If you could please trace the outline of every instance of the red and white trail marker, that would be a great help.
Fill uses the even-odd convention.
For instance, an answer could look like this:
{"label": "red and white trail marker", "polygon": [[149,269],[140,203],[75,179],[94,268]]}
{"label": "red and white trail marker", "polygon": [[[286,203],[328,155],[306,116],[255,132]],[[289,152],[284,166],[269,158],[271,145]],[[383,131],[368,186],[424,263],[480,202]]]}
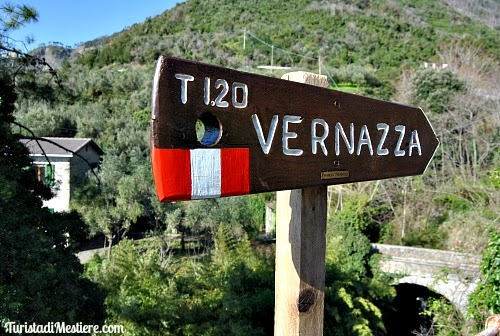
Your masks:
{"label": "red and white trail marker", "polygon": [[181,59],[161,56],[158,61],[154,78],[151,128],[153,173],[159,200],[167,201],[220,197],[389,178],[422,174],[433,157],[439,142],[422,109],[305,84],[257,75]]}

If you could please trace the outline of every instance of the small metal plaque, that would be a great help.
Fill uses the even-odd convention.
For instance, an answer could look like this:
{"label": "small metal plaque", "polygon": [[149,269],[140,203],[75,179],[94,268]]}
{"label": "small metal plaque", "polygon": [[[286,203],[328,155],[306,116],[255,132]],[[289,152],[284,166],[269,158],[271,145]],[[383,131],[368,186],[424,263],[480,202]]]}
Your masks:
{"label": "small metal plaque", "polygon": [[154,178],[159,199],[165,202],[201,198],[222,197],[336,184],[366,181],[423,174],[440,143],[422,109],[301,83],[262,76],[171,57],[161,56],[158,61],[153,83],[151,126],[151,152]]}
{"label": "small metal plaque", "polygon": [[327,180],[332,179],[345,178],[349,177],[349,171],[345,170],[341,170],[343,171],[333,171],[321,172],[321,180]]}

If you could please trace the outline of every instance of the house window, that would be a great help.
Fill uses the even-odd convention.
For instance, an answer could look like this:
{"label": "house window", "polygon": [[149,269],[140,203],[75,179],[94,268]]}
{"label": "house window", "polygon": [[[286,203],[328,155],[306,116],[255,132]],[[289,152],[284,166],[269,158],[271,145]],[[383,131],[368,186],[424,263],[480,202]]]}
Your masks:
{"label": "house window", "polygon": [[35,167],[38,181],[42,182],[43,183],[47,186],[49,187],[53,186],[55,181],[54,174],[54,165],[50,164],[46,165],[36,165]]}

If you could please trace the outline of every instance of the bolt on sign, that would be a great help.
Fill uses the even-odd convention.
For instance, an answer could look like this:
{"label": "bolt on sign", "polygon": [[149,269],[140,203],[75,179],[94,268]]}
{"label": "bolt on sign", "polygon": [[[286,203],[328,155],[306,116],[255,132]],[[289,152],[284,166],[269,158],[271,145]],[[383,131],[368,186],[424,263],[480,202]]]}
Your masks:
{"label": "bolt on sign", "polygon": [[440,143],[422,110],[418,108],[290,81],[258,75],[171,57],[159,57],[154,77],[153,88],[151,130],[153,172],[158,196],[161,201],[213,198],[324,185],[338,184],[423,174]]}

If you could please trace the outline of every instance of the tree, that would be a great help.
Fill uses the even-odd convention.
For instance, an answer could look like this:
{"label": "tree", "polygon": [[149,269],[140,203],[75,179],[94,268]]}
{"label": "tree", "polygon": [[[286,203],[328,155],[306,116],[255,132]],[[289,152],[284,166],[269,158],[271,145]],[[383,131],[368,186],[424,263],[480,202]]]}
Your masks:
{"label": "tree", "polygon": [[8,47],[12,44],[12,40],[9,36],[9,32],[13,30],[17,29],[30,22],[36,22],[38,19],[38,12],[32,7],[26,5],[20,4],[11,4],[7,2],[0,4],[0,11],[3,14],[0,18],[0,47]]}
{"label": "tree", "polygon": [[238,239],[220,227],[215,238],[217,249],[209,256],[199,256],[199,260],[174,258],[168,251],[164,242],[158,237],[145,241],[132,242],[126,239],[122,241],[115,247],[112,258],[105,261],[96,256],[87,270],[91,277],[102,284],[109,293],[106,301],[108,322],[124,325],[128,333],[135,335],[265,335],[272,333],[274,300],[273,285],[274,274],[272,265],[274,261],[272,255],[267,257],[260,251],[253,248],[249,240],[245,237]]}
{"label": "tree", "polygon": [[498,231],[492,233],[490,241],[486,247],[480,267],[482,275],[482,280],[475,291],[470,297],[470,303],[469,312],[480,324],[490,315],[500,313],[500,232]]}
{"label": "tree", "polygon": [[11,131],[9,123],[13,121],[12,114],[15,98],[14,85],[4,75],[0,80],[0,126],[3,135],[0,141],[0,247],[0,257],[2,261],[0,265],[0,322],[34,322],[42,324],[52,321],[64,321],[68,323],[89,322],[93,324],[102,320],[103,316],[102,304],[99,292],[95,285],[82,276],[83,268],[74,254],[72,238],[79,236],[84,226],[78,215],[74,213],[64,214],[51,213],[47,208],[42,208],[42,200],[51,197],[50,190],[37,180],[26,150],[19,141],[19,136]]}
{"label": "tree", "polygon": [[80,212],[91,229],[91,234],[101,233],[105,235],[109,254],[114,240],[124,238],[133,224],[137,222],[139,218],[146,215],[146,207],[149,203],[152,191],[153,183],[149,165],[139,164],[128,174],[123,169],[122,158],[113,155],[108,157],[104,162],[100,173],[101,183],[98,184],[94,178],[90,178],[87,183],[76,191],[72,207]]}
{"label": "tree", "polygon": [[[325,335],[351,335],[355,336],[374,335],[386,335],[386,329],[384,324],[383,313],[390,312],[392,301],[395,296],[395,289],[390,286],[391,280],[387,275],[382,274],[378,267],[379,257],[371,252],[370,233],[366,226],[361,224],[372,221],[369,216],[373,214],[362,213],[350,206],[342,209],[340,213],[330,217],[329,221],[326,260],[325,301],[325,321],[331,321],[325,327]],[[355,218],[354,223],[351,223],[342,218]]]}
{"label": "tree", "polygon": [[413,82],[415,90],[413,103],[417,105],[423,104],[426,109],[436,113],[443,113],[445,110],[447,105],[456,93],[465,91],[465,84],[459,80],[456,75],[449,71],[438,71],[431,69],[427,69],[417,72]]}
{"label": "tree", "polygon": [[204,235],[209,242],[221,227],[237,237],[241,237],[247,235],[252,238],[257,236],[259,232],[259,228],[264,224],[264,219],[265,205],[262,197],[258,195],[246,195],[248,196],[231,197],[218,199],[200,200],[179,203],[176,210],[169,213],[166,217],[168,224],[182,233],[186,232],[198,235]]}
{"label": "tree", "polygon": [[[10,71],[11,60],[3,58],[0,65],[0,164],[0,261],[0,332],[3,332],[4,324],[9,322],[45,324],[52,321],[63,321],[69,324],[80,322],[90,324],[100,324],[103,320],[102,291],[91,281],[83,277],[83,269],[73,252],[74,238],[78,237],[84,228],[84,224],[76,213],[56,214],[42,207],[42,200],[52,196],[49,188],[37,179],[26,149],[19,141],[20,135],[13,132],[12,125],[16,120],[13,116],[18,88]],[[0,50],[17,50],[8,44],[8,32],[24,22],[36,18],[36,11],[25,6],[15,6],[1,5],[0,10],[11,20],[0,20]]]}

